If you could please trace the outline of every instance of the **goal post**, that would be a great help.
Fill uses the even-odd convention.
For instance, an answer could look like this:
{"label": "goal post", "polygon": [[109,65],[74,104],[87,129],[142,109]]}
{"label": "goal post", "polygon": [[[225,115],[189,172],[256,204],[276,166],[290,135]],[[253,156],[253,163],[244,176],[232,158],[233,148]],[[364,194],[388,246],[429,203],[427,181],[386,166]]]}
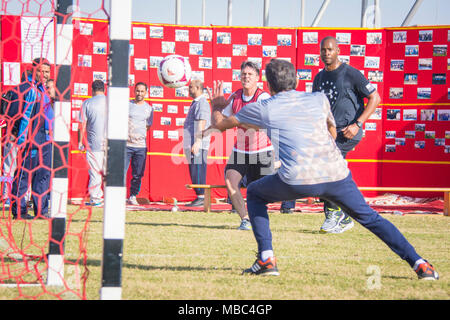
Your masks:
{"label": "goal post", "polygon": [[107,153],[105,183],[105,195],[103,235],[102,276],[100,295],[100,300],[117,300],[121,299],[122,290],[121,286],[122,276],[123,241],[125,233],[126,189],[125,170],[125,151],[128,132],[128,115],[129,93],[128,81],[129,65],[129,47],[131,31],[131,0],[110,0],[110,49],[108,61],[109,73],[109,83],[107,99],[108,103],[107,130]]}

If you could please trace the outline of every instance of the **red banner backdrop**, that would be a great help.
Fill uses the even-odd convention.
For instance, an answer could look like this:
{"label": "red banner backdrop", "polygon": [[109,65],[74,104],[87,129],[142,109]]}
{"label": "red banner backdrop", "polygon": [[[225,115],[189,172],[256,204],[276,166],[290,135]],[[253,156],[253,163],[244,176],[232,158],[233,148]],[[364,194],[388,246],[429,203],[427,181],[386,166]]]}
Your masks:
{"label": "red banner backdrop", "polygon": [[[447,46],[450,39],[449,27],[394,28],[380,29],[279,28],[165,25],[134,22],[132,26],[130,53],[130,93],[132,97],[135,83],[142,81],[149,85],[149,94],[146,100],[154,107],[154,122],[148,134],[148,151],[147,168],[139,196],[154,201],[160,201],[167,197],[176,197],[180,202],[194,199],[194,191],[184,188],[190,181],[182,149],[182,133],[183,123],[192,99],[188,95],[187,87],[172,89],[162,86],[157,76],[157,66],[162,58],[173,53],[188,57],[193,71],[192,77],[203,80],[206,86],[212,86],[212,80],[225,80],[227,95],[240,87],[239,74],[240,64],[247,59],[257,62],[264,71],[265,64],[273,58],[287,59],[296,66],[299,79],[298,90],[311,91],[313,78],[324,67],[319,57],[319,43],[324,36],[335,36],[340,44],[340,58],[361,71],[378,89],[383,102],[364,126],[365,137],[355,150],[349,153],[347,158],[355,180],[360,186],[447,187],[450,180],[450,97],[447,79],[450,68]],[[94,79],[107,80],[108,24],[106,20],[74,19],[72,82],[72,127],[70,161],[70,198],[81,198],[87,195],[87,166],[84,153],[78,150],[78,117],[82,102],[91,96],[91,84]],[[7,63],[19,61],[21,72],[27,67],[21,60],[21,18],[16,16],[1,16],[1,44],[2,71]],[[208,161],[207,184],[223,184],[224,168],[234,140],[234,131],[213,135]],[[225,189],[213,190],[213,197],[226,198]],[[267,91],[263,71],[259,85]]]}

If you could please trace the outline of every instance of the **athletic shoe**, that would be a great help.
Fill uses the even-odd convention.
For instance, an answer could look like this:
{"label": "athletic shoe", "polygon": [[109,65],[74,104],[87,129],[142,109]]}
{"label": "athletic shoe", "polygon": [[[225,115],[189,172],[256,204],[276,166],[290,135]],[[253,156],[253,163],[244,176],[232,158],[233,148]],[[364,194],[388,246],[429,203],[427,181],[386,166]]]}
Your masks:
{"label": "athletic shoe", "polygon": [[354,223],[350,216],[346,216],[339,224],[338,227],[337,227],[330,232],[331,233],[342,233],[350,229],[354,226]]}
{"label": "athletic shoe", "polygon": [[3,207],[4,208],[9,208],[10,206],[10,201],[11,200],[8,199],[4,200]]}
{"label": "athletic shoe", "polygon": [[135,205],[139,205],[139,203],[137,201],[136,196],[130,196],[128,200],[128,204]]}
{"label": "athletic shoe", "polygon": [[94,207],[103,207],[104,204],[103,201],[98,201],[100,202],[91,202],[91,206]]}
{"label": "athletic shoe", "polygon": [[437,272],[433,266],[429,263],[426,261],[423,263],[419,264],[419,265],[415,271],[419,279],[428,280],[438,280],[439,276]]}
{"label": "athletic shoe", "polygon": [[23,213],[25,214],[17,215],[13,215],[13,219],[22,220],[30,220],[34,219],[34,216],[29,215],[28,213]]}
{"label": "athletic shoe", "polygon": [[200,207],[204,205],[204,199],[200,198],[197,198],[191,202],[190,203],[185,205],[185,206],[190,207]]}
{"label": "athletic shoe", "polygon": [[279,272],[278,271],[276,262],[276,258],[274,257],[269,258],[264,262],[258,257],[254,263],[250,268],[243,270],[243,274],[261,275],[266,276],[266,275],[279,276]]}
{"label": "athletic shoe", "polygon": [[289,214],[293,213],[292,209],[290,208],[281,208],[280,212],[285,214]]}
{"label": "athletic shoe", "polygon": [[340,223],[345,217],[345,216],[344,212],[340,209],[335,209],[327,208],[325,212],[325,217],[326,217],[324,222],[320,229],[320,233],[331,233],[334,229],[338,227]]}
{"label": "athletic shoe", "polygon": [[239,225],[238,230],[251,230],[251,224],[249,220],[245,219],[244,218],[241,222],[240,227]]}

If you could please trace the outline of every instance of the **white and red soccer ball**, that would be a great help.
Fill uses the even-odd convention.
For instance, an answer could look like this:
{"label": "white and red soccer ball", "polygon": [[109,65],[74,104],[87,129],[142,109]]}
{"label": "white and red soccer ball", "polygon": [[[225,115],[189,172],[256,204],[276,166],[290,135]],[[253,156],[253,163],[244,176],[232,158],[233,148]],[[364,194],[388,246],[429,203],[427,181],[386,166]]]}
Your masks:
{"label": "white and red soccer ball", "polygon": [[159,67],[157,71],[158,77],[162,84],[168,87],[173,88],[178,88],[186,85],[190,81],[191,75],[191,67],[187,58],[179,55],[169,55],[164,58],[160,63]]}

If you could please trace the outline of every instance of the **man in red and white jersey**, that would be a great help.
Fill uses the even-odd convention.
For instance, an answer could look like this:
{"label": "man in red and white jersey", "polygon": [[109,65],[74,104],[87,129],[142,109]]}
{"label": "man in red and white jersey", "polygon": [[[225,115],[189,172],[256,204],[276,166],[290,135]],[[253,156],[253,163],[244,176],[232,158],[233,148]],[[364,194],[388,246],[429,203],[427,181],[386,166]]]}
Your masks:
{"label": "man in red and white jersey", "polygon": [[[241,223],[238,229],[243,230],[251,230],[251,226],[243,197],[240,191],[240,183],[244,176],[247,180],[247,184],[273,172],[273,158],[272,154],[273,148],[269,138],[263,130],[255,131],[254,129],[243,127],[238,127],[236,133],[236,139],[232,151],[225,169],[225,180],[229,196],[234,207],[241,219]],[[270,94],[260,89],[257,85],[260,75],[260,70],[257,64],[250,61],[244,61],[241,65],[241,80],[242,88],[234,92],[229,99],[230,103],[223,109],[213,109],[212,120],[213,124],[217,123],[237,113],[248,104],[270,98]]]}

